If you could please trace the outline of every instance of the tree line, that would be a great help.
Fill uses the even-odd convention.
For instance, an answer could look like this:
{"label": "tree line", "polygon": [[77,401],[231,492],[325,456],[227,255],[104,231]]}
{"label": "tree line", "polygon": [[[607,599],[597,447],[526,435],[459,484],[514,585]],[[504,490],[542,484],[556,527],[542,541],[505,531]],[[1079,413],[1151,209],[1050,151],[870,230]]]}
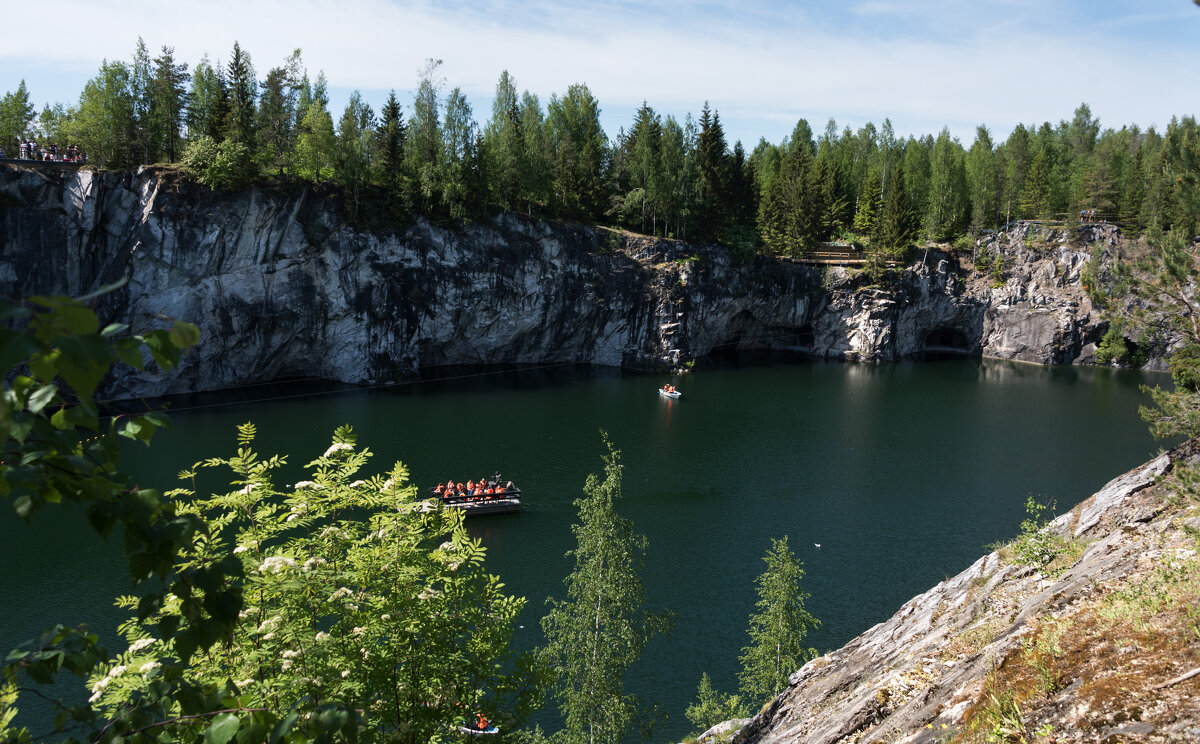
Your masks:
{"label": "tree line", "polygon": [[824,241],[841,240],[866,245],[882,255],[895,255],[917,240],[948,242],[1019,219],[1062,217],[1073,220],[1086,210],[1123,225],[1127,233],[1200,232],[1200,133],[1194,116],[1173,119],[1162,132],[1133,125],[1104,129],[1084,103],[1069,121],[1018,126],[1001,142],[982,124],[968,148],[944,129],[936,135],[898,137],[889,119],[853,130],[830,120],[819,135],[803,118],[778,145],[761,139],[749,153],[740,141],[729,146],[718,112],[705,103],[698,116],[663,116],[644,102],[629,125],[610,138],[599,125],[600,104],[584,83],[542,101],[503,71],[497,83],[490,116],[481,126],[461,88],[447,88],[438,60],[427,60],[410,105],[403,106],[393,90],[378,113],[355,91],[335,122],[323,72],[311,81],[298,50],[260,78],[248,52],[235,43],[226,61],[203,59],[190,71],[167,45],[154,57],[140,38],[131,60],[104,61],[73,106],[49,105],[36,118],[24,83],[0,100],[0,142],[8,147],[32,127],[50,140],[78,142],[100,167],[125,168],[144,163],[181,162],[209,185],[238,188],[266,178],[339,185],[344,191],[350,218],[357,218],[365,195],[382,195],[397,217],[416,212],[446,222],[480,219],[505,209],[535,216],[606,224],[657,236],[725,243],[745,258],[756,252],[799,257]]}

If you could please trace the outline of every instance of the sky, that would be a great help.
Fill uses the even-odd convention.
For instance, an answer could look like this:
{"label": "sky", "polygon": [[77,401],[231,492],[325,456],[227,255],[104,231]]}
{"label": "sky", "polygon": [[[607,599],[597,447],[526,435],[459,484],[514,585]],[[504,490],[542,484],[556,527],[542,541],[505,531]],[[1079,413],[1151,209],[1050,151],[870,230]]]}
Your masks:
{"label": "sky", "polygon": [[573,84],[585,82],[601,106],[601,122],[610,138],[629,125],[643,100],[663,116],[697,115],[706,101],[719,113],[729,143],[781,142],[803,117],[818,134],[832,117],[840,129],[890,120],[898,136],[936,134],[945,126],[968,147],[981,123],[1000,141],[1019,123],[1068,120],[1085,101],[1104,128],[1165,126],[1173,116],[1197,115],[1200,90],[1200,9],[1190,0],[706,0],[611,0],[474,0],[468,3],[427,0],[82,0],[48,0],[37,4],[37,21],[25,32],[0,34],[0,93],[14,90],[23,79],[35,104],[74,103],[103,60],[130,60],[140,35],[155,56],[164,44],[192,68],[206,53],[211,61],[227,61],[235,39],[250,54],[260,80],[298,47],[310,76],[326,72],[335,123],[354,89],[377,111],[392,88],[408,113],[424,60],[439,59],[446,92],[457,86],[466,94],[481,127],[490,117],[496,82],[504,69],[545,104]]}

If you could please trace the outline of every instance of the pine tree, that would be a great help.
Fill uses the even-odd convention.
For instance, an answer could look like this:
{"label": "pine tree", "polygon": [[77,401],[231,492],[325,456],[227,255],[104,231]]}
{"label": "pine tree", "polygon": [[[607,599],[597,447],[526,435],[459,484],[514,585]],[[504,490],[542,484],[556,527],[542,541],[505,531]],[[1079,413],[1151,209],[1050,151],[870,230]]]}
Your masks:
{"label": "pine tree", "polygon": [[727,222],[730,178],[730,165],[726,142],[718,113],[712,112],[706,100],[701,113],[699,136],[697,142],[697,161],[699,172],[699,210],[697,226],[702,236],[710,239],[718,236]]}
{"label": "pine tree", "polygon": [[541,623],[547,642],[541,656],[557,683],[553,689],[565,722],[566,741],[594,744],[617,744],[623,740],[637,718],[640,701],[624,690],[624,673],[640,656],[650,637],[669,628],[667,617],[646,612],[644,587],[640,576],[646,545],[646,536],[635,534],[632,523],[615,512],[615,502],[621,498],[623,466],[607,435],[602,435],[605,449],[603,477],[589,474],[584,489],[584,497],[575,501],[581,520],[572,527],[577,547],[567,555],[574,557],[575,566],[565,580],[567,599],[549,600],[550,610]]}
{"label": "pine tree", "polygon": [[882,188],[880,175],[877,170],[871,170],[868,174],[859,196],[853,223],[853,230],[860,234],[868,235],[872,233],[881,207]]}
{"label": "pine tree", "polygon": [[1141,234],[1145,226],[1141,219],[1142,203],[1145,195],[1146,183],[1146,177],[1143,160],[1143,148],[1139,147],[1134,154],[1129,171],[1129,176],[1125,179],[1124,186],[1120,201],[1121,206],[1119,215],[1119,219],[1126,233],[1133,236]]}
{"label": "pine tree", "polygon": [[900,257],[916,235],[917,221],[909,206],[909,200],[906,193],[905,178],[902,167],[898,164],[894,169],[887,194],[872,237],[871,246],[871,258],[881,263]]}
{"label": "pine tree", "polygon": [[751,645],[743,648],[739,660],[742,670],[739,676],[742,698],[753,707],[764,703],[786,687],[789,675],[818,654],[815,649],[804,647],[803,642],[809,631],[819,627],[820,623],[803,606],[809,595],[800,587],[804,574],[802,565],[790,550],[786,536],[781,539],[774,539],[764,558],[768,568],[756,580],[758,599],[756,612],[751,616],[749,630]]}
{"label": "pine tree", "polygon": [[392,197],[402,197],[404,191],[402,183],[405,130],[403,113],[393,89],[381,110],[379,126],[376,133],[378,155],[376,159],[377,181],[382,184]]}
{"label": "pine tree", "polygon": [[182,153],[183,129],[188,106],[187,87],[189,77],[186,63],[175,63],[173,47],[163,46],[159,57],[154,60],[155,69],[151,83],[150,131],[153,150],[171,162],[175,162]]}
{"label": "pine tree", "polygon": [[229,106],[225,122],[225,138],[243,145],[253,151],[257,148],[255,121],[256,115],[257,83],[253,66],[249,55],[241,49],[239,43],[235,41],[228,69]]}

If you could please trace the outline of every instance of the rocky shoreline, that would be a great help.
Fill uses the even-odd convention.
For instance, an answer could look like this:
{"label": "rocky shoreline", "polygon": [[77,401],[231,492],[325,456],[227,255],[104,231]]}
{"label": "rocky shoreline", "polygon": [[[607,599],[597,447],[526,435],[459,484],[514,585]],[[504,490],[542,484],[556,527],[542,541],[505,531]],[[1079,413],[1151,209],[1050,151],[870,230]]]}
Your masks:
{"label": "rocky shoreline", "polygon": [[1192,440],[1119,477],[1048,526],[1058,553],[1046,566],[1022,565],[1012,544],[980,558],[966,570],[907,602],[895,615],[835,651],[811,661],[791,676],[789,687],[752,719],[724,724],[702,735],[701,741],[728,741],[734,744],[869,742],[912,744],[959,741],[1042,742],[1159,742],[1177,744],[1200,741],[1200,496],[1178,477],[1178,470],[1200,464],[1200,440]]}
{"label": "rocky shoreline", "polygon": [[931,348],[1043,364],[1089,363],[1106,325],[1079,284],[1090,243],[1116,240],[1115,227],[1103,234],[1043,234],[1038,254],[1027,252],[1029,226],[992,239],[1011,267],[1001,282],[970,270],[949,251],[929,250],[885,288],[870,286],[860,271],[762,257],[738,266],[724,249],[504,214],[486,222],[448,230],[416,217],[404,230],[364,230],[345,224],[335,201],[307,188],[212,192],[167,169],[144,168],[135,172],[65,171],[7,164],[0,167],[0,296],[14,299],[35,294],[83,294],[125,277],[128,284],[100,301],[108,316],[141,328],[163,314],[200,325],[202,342],[169,379],[129,372],[113,380],[106,395],[118,398],[200,391],[279,380],[319,378],[351,383],[384,383],[439,366],[578,363],[650,370],[675,368],[717,351],[732,349],[798,350],[822,358],[881,362],[916,357]]}

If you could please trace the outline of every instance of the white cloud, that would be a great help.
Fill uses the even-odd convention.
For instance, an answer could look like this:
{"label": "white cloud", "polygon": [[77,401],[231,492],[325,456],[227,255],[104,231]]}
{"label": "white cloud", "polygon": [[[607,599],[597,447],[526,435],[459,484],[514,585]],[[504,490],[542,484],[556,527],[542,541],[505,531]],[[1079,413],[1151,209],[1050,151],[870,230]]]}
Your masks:
{"label": "white cloud", "polygon": [[[544,101],[576,82],[586,82],[601,104],[610,136],[629,119],[613,120],[615,112],[630,112],[644,100],[663,113],[697,112],[706,99],[721,112],[731,142],[740,137],[751,148],[760,134],[778,142],[802,115],[819,131],[829,116],[854,126],[891,117],[898,133],[936,133],[944,124],[965,141],[973,137],[975,123],[986,123],[1002,139],[1015,123],[1065,119],[1084,100],[1106,125],[1165,123],[1171,114],[1192,114],[1200,76],[1195,46],[1158,43],[1143,35],[1122,38],[1131,26],[1096,17],[1088,33],[1072,32],[1073,15],[1094,3],[1035,3],[1030,0],[897,3],[873,0],[852,7],[752,3],[582,3],[485,0],[471,4],[361,0],[332,3],[321,0],[232,0],[170,5],[141,0],[110,4],[69,0],[39,5],[39,14],[87,32],[52,39],[43,34],[9,34],[0,52],[0,90],[10,90],[25,76],[35,100],[71,101],[104,58],[128,58],[139,33],[155,53],[161,44],[175,45],[177,58],[193,64],[205,53],[225,60],[235,39],[251,54],[260,77],[299,46],[312,75],[324,68],[335,94],[359,87],[377,105],[392,87],[407,104],[425,57],[442,58],[446,80],[468,93],[481,124],[489,116],[492,89],[503,68]],[[1155,1],[1139,8],[1138,31],[1153,34],[1159,22],[1200,25],[1200,13],[1157,21]]]}

